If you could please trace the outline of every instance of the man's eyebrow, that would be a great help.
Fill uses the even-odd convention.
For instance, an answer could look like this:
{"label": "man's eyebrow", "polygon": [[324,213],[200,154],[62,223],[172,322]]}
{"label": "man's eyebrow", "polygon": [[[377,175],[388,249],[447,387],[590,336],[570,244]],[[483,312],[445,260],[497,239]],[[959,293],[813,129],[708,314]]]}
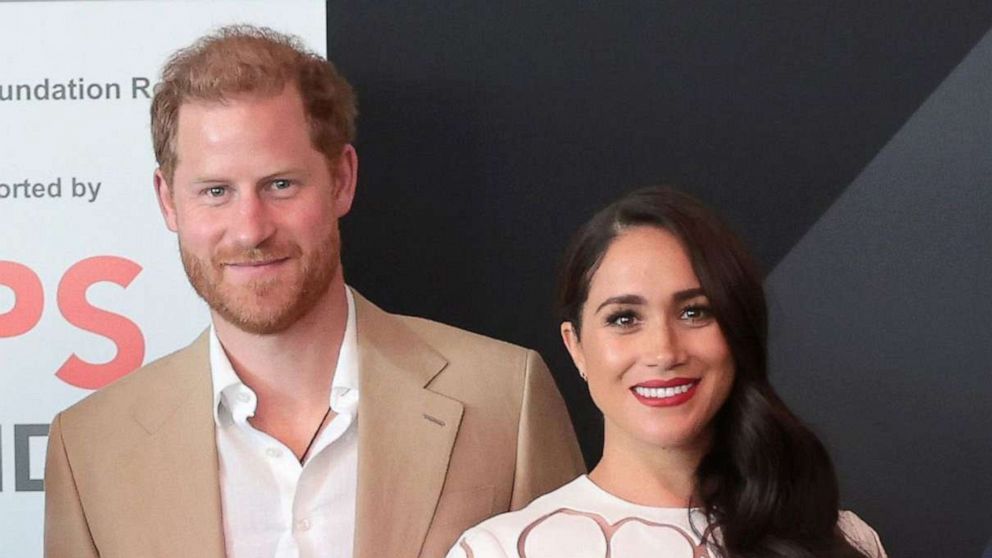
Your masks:
{"label": "man's eyebrow", "polygon": [[259,179],[257,183],[264,183],[279,178],[291,175],[294,176],[299,176],[305,174],[305,170],[302,168],[287,168],[265,176]]}
{"label": "man's eyebrow", "polygon": [[608,305],[613,304],[644,305],[646,301],[643,296],[632,294],[625,294],[611,297],[603,301],[596,309],[594,313],[598,313],[603,308]]}
{"label": "man's eyebrow", "polygon": [[[272,180],[290,175],[297,176],[305,174],[304,168],[294,168],[288,168],[269,174],[258,179],[257,183],[261,184]],[[217,176],[204,175],[199,177],[194,178],[191,182],[193,184],[225,184],[231,182],[230,180]]]}
{"label": "man's eyebrow", "polygon": [[223,184],[229,182],[222,178],[216,177],[204,176],[202,177],[197,177],[192,180],[191,183],[196,185],[207,184]]}

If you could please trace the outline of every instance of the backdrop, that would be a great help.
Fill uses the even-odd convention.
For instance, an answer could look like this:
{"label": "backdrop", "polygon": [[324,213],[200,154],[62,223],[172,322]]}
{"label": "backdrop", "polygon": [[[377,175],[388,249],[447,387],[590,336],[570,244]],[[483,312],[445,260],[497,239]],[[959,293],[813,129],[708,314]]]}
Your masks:
{"label": "backdrop", "polygon": [[[0,3],[0,153],[0,533],[0,555],[40,556],[42,468],[47,424],[53,414],[99,385],[188,341],[207,321],[181,273],[173,237],[161,226],[151,189],[152,157],[146,129],[147,102],[135,93],[135,77],[153,79],[166,53],[222,21],[255,20],[302,35],[316,50],[326,50],[359,90],[361,178],[356,206],[344,222],[345,265],[348,282],[388,310],[427,316],[541,350],[564,392],[590,466],[600,457],[601,421],[559,343],[550,304],[555,267],[568,237],[593,211],[633,187],[660,182],[676,183],[720,210],[741,233],[765,267],[772,313],[772,378],[788,402],[824,438],[839,468],[844,503],[876,527],[893,557],[978,556],[992,533],[992,420],[992,295],[992,189],[992,3],[959,1],[898,6],[890,2],[769,3],[629,1],[510,3],[377,0],[373,2],[334,1],[324,4],[243,3],[71,2]],[[57,84],[81,99],[16,99],[26,85],[32,95],[54,96]]]}
{"label": "backdrop", "polygon": [[772,378],[787,401],[824,438],[838,466],[844,503],[877,528],[892,557],[979,556],[992,531],[992,228],[992,42],[991,2],[620,2],[458,3],[384,0],[328,3],[328,52],[359,89],[361,173],[357,204],[344,223],[345,271],[351,284],[390,310],[431,317],[539,349],[557,375],[590,465],[599,458],[601,423],[559,342],[551,305],[554,272],[568,237],[594,210],[631,188],[664,181],[678,184],[720,210],[750,245],[766,269],[772,321]]}
{"label": "backdrop", "polygon": [[257,22],[296,33],[320,53],[326,47],[324,2],[311,0],[282,3],[233,1],[193,2],[0,2],[0,339],[0,556],[26,558],[42,555],[43,479],[48,426],[55,413],[136,367],[188,343],[208,324],[207,312],[186,281],[179,259],[175,237],[165,228],[152,190],[154,165],[148,121],[151,91],[166,56],[217,25],[236,21]]}

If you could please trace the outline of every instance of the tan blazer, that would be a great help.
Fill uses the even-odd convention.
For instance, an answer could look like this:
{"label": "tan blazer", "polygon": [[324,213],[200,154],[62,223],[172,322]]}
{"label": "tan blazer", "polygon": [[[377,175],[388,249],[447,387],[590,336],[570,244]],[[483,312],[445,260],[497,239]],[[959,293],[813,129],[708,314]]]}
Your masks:
{"label": "tan blazer", "polygon": [[[580,474],[584,468],[564,405],[544,364],[535,352],[426,320],[388,314],[356,294],[360,381],[358,484],[355,558],[440,558],[463,530],[494,514],[518,508]],[[49,557],[222,557],[224,545],[207,334],[202,335],[188,347],[151,363],[57,415],[51,425],[46,470],[45,554]]]}

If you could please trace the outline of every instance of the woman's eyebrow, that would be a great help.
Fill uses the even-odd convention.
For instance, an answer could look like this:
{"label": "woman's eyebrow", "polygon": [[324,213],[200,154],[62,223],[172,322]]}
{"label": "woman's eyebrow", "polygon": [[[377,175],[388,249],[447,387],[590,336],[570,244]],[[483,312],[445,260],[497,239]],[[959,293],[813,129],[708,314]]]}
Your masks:
{"label": "woman's eyebrow", "polygon": [[641,305],[646,304],[646,302],[643,296],[631,294],[624,294],[611,297],[603,301],[596,309],[594,313],[597,313],[604,307],[611,304],[618,304]]}
{"label": "woman's eyebrow", "polygon": [[693,288],[687,289],[674,293],[671,298],[676,302],[680,302],[701,296],[705,296],[705,293],[701,287],[697,287]]}

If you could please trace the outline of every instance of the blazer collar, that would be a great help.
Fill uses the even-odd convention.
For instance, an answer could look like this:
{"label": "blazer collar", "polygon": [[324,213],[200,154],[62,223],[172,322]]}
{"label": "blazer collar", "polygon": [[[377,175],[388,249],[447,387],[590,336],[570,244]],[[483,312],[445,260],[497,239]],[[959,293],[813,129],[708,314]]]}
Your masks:
{"label": "blazer collar", "polygon": [[[205,390],[208,396],[212,393],[212,389],[209,362],[209,329],[203,332],[188,346],[166,357],[160,362],[155,362],[153,366],[169,363],[157,374],[146,374],[148,388],[145,392],[150,396],[141,401],[136,401],[131,414],[149,434],[154,434],[176,416],[176,411],[192,397],[200,396]],[[211,410],[208,402],[207,411]]]}
{"label": "blazer collar", "polygon": [[[359,447],[354,558],[417,558],[424,542],[439,499],[463,411],[463,404],[426,388],[448,362],[398,319],[375,306],[355,291],[355,303],[359,353]],[[223,555],[223,530],[217,453],[213,419],[208,335],[206,331],[188,347],[170,356],[170,366],[150,380],[153,397],[135,405],[131,414],[148,433],[147,451],[138,452],[133,471],[157,471],[159,508],[182,520],[165,520],[187,530],[169,537],[176,545],[169,553],[181,556],[190,547],[218,548],[217,556]]]}
{"label": "blazer collar", "polygon": [[146,527],[155,531],[149,535],[159,542],[162,555],[186,556],[191,548],[199,548],[203,556],[224,556],[224,542],[218,464],[213,416],[211,382],[208,353],[208,335],[205,331],[189,346],[152,365],[156,369],[143,371],[148,384],[144,392],[148,397],[134,403],[131,414],[149,435],[140,440],[128,463],[126,477],[120,481],[131,483],[155,504],[154,509],[159,511],[156,524]]}
{"label": "blazer collar", "polygon": [[386,313],[355,292],[360,372],[358,483],[355,548],[355,558],[416,558],[420,553],[440,496],[463,410],[462,403],[426,389],[431,380],[447,365],[447,361],[396,317]]}

